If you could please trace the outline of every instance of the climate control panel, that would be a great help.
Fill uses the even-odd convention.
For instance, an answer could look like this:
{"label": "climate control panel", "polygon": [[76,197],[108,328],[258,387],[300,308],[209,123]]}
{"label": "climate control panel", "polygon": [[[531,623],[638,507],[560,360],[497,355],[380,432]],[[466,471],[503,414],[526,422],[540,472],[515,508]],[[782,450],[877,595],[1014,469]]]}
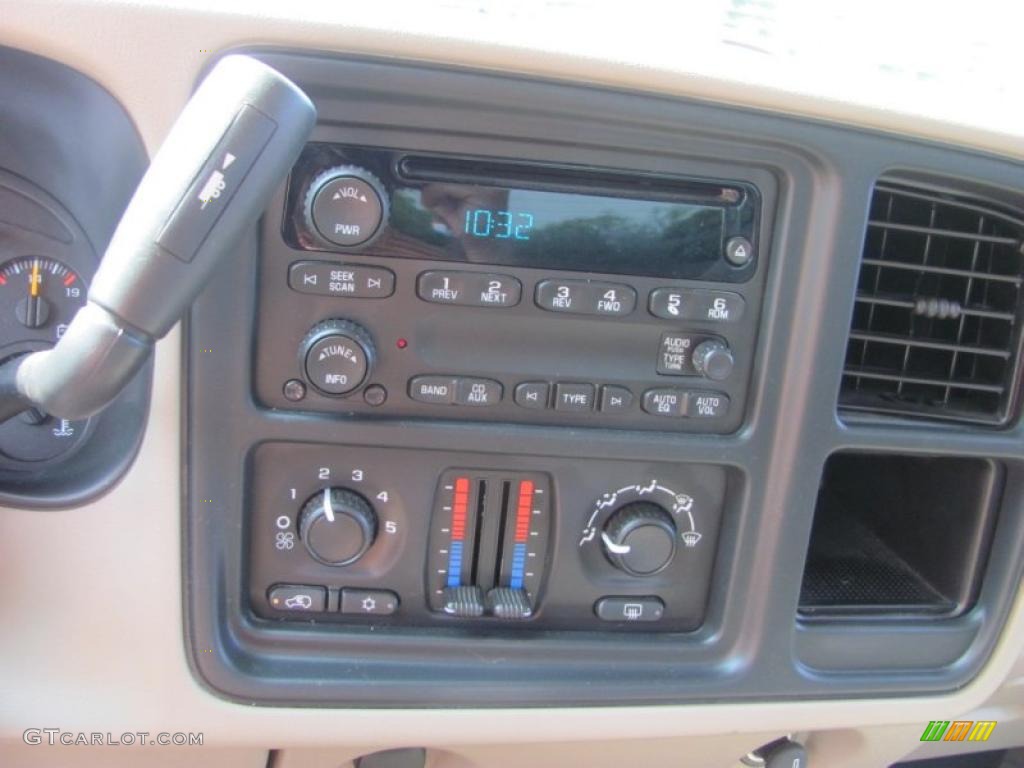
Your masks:
{"label": "climate control panel", "polygon": [[351,622],[400,626],[499,627],[530,629],[689,631],[703,622],[729,473],[722,467],[697,465],[476,455],[450,451],[279,443],[256,446],[250,460],[249,602],[254,613],[266,621]]}

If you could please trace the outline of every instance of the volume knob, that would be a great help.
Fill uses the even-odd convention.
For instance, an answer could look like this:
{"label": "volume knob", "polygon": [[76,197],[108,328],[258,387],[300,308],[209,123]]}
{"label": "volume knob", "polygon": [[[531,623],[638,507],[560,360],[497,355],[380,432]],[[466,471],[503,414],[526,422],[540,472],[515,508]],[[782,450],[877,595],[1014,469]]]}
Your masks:
{"label": "volume knob", "polygon": [[382,183],[369,170],[356,166],[337,166],[324,171],[314,178],[307,190],[304,208],[307,228],[329,247],[353,248],[367,245],[381,232],[388,217],[388,196]]}
{"label": "volume knob", "polygon": [[330,319],[317,324],[305,337],[300,347],[300,364],[307,378],[314,387],[323,394],[331,396],[344,396],[357,390],[367,381],[375,359],[375,347],[368,331],[357,323],[341,319]]}

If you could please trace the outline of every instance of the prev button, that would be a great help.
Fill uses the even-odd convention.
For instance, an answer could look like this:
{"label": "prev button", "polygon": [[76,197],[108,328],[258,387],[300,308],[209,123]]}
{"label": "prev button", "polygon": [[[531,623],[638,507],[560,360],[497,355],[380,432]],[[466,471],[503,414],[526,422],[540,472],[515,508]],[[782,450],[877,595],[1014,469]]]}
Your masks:
{"label": "prev button", "polygon": [[417,295],[424,301],[443,304],[499,308],[515,306],[520,302],[522,287],[518,279],[508,275],[463,271],[431,270],[420,274],[417,281]]}

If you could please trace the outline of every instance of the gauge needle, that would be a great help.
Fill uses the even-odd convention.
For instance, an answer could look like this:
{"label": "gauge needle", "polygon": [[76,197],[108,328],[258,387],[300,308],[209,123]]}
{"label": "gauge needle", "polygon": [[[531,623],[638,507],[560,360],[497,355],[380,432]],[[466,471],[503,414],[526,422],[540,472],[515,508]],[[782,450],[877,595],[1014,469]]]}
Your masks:
{"label": "gauge needle", "polygon": [[36,298],[39,296],[41,279],[40,266],[38,259],[33,262],[33,265],[30,281],[30,298]]}

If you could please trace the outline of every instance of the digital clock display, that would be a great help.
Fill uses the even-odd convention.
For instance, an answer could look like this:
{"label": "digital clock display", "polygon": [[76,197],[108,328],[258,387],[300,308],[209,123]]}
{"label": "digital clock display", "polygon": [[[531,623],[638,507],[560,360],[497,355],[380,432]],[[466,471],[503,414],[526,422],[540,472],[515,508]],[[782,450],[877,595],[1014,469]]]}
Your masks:
{"label": "digital clock display", "polygon": [[474,237],[483,238],[493,237],[499,239],[529,240],[534,224],[534,214],[523,211],[493,210],[484,209],[467,209],[464,224],[464,233]]}

